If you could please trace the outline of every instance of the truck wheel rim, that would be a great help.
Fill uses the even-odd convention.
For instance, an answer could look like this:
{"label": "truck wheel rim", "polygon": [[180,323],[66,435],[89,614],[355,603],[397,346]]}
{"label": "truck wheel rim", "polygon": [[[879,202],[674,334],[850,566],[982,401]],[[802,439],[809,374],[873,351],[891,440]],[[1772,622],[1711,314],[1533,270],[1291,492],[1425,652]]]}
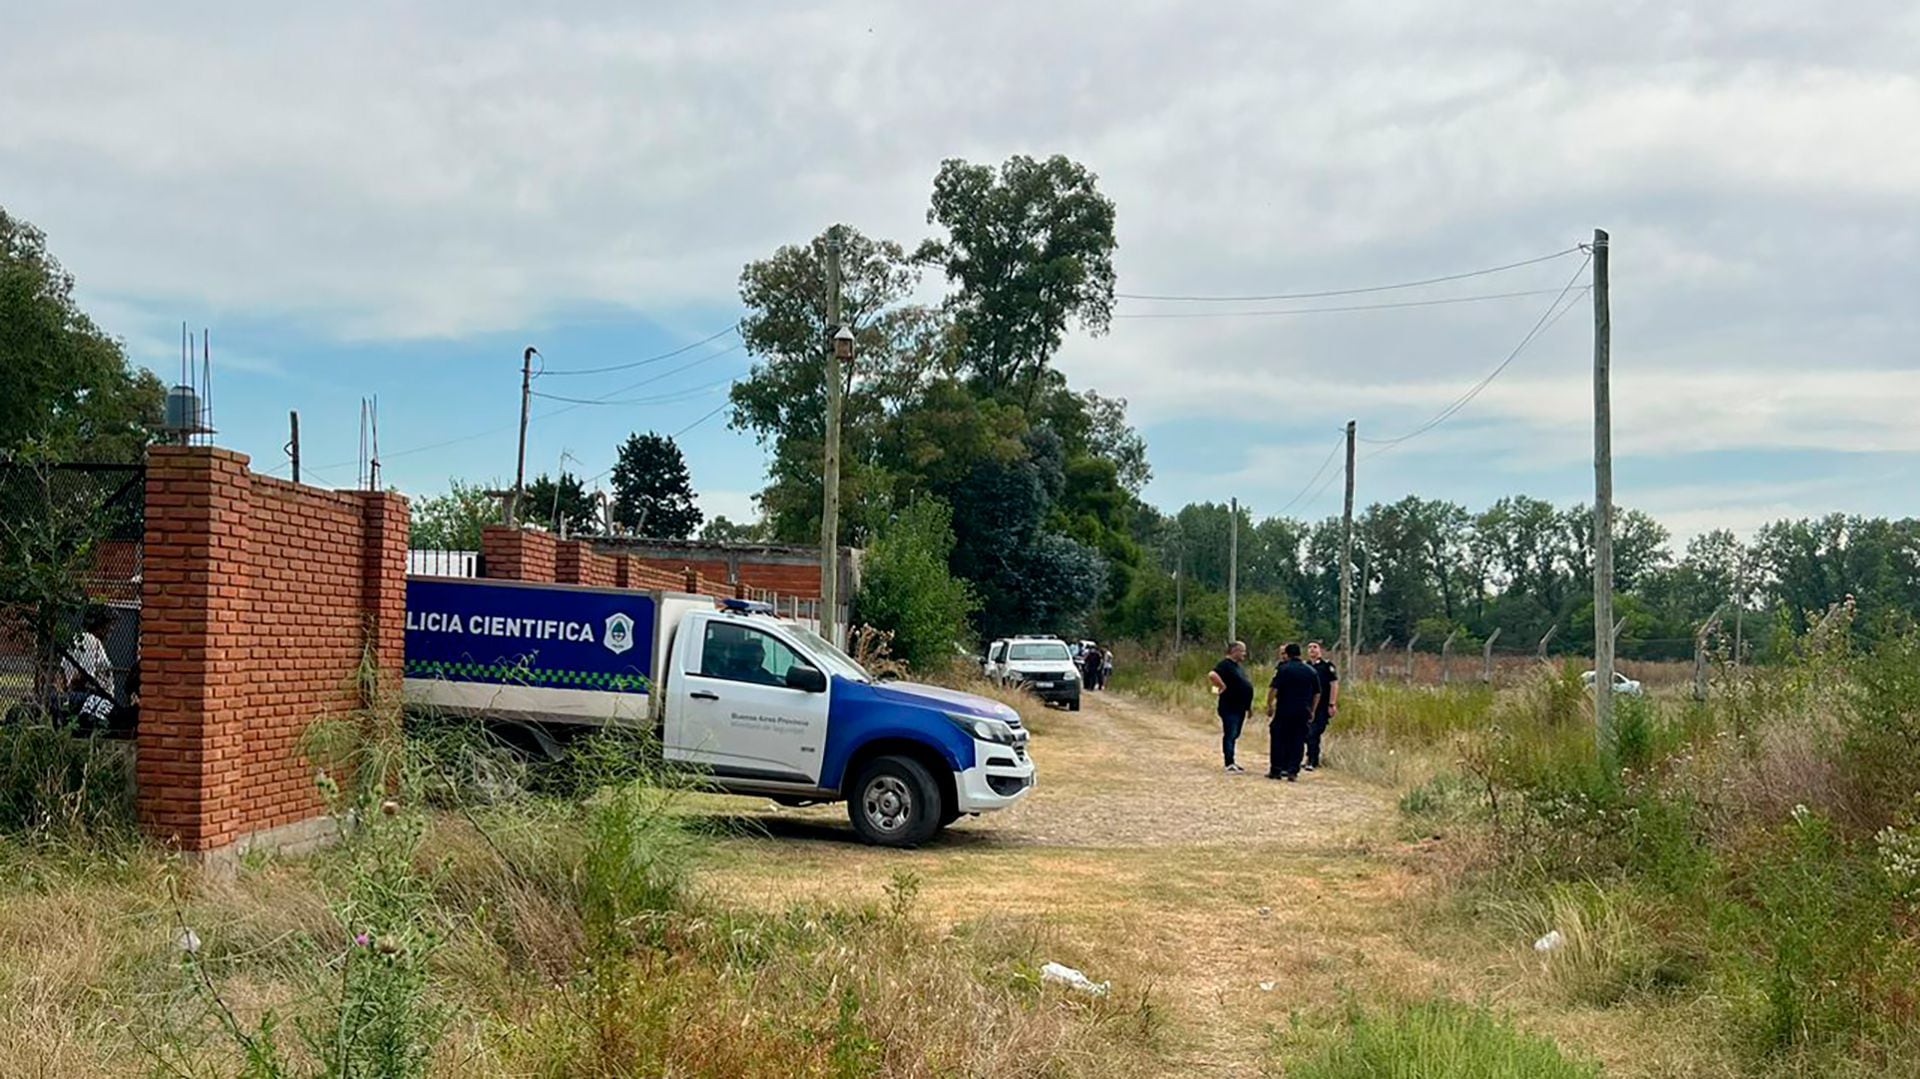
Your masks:
{"label": "truck wheel rim", "polygon": [[875,827],[884,832],[896,832],[905,828],[913,813],[912,795],[907,785],[899,778],[891,775],[878,777],[869,783],[863,798],[864,812]]}

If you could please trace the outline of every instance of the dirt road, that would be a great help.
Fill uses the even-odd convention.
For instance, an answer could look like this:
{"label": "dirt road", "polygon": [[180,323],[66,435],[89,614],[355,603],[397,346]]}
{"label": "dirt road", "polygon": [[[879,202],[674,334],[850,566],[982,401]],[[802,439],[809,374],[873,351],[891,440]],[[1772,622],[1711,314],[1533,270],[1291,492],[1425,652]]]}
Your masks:
{"label": "dirt road", "polygon": [[781,906],[803,899],[877,899],[895,872],[906,868],[919,876],[922,915],[950,925],[991,916],[1021,920],[1041,935],[1047,956],[1141,992],[1172,1020],[1167,1074],[1259,1075],[1272,1038],[1295,1009],[1339,1008],[1342,991],[1426,982],[1431,974],[1397,931],[1410,878],[1398,864],[1391,793],[1338,771],[1338,728],[1329,736],[1329,768],[1290,784],[1265,780],[1265,728],[1250,726],[1240,754],[1248,775],[1223,775],[1216,728],[1198,716],[1169,717],[1121,695],[1090,695],[1081,713],[1034,712],[1033,754],[1041,773],[1035,793],[1014,810],[960,823],[922,851],[902,852],[866,848],[855,843],[841,807],[745,813],[767,836],[728,841],[705,881],[730,901]]}

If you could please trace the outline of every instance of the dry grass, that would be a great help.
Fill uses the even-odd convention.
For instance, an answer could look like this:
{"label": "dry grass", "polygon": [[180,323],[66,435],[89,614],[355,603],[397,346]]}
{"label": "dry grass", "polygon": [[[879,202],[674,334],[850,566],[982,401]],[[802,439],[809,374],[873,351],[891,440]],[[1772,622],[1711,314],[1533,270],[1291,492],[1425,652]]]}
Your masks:
{"label": "dry grass", "polygon": [[[1159,1028],[1155,1009],[1131,986],[1098,1000],[1040,985],[1044,930],[996,914],[958,925],[926,920],[905,877],[866,899],[839,894],[768,909],[744,907],[716,885],[682,908],[662,912],[633,953],[596,960],[582,916],[576,837],[556,833],[562,819],[531,818],[509,828],[501,814],[484,820],[486,836],[461,817],[436,820],[421,868],[437,880],[437,918],[445,939],[433,957],[433,995],[455,1011],[433,1067],[437,1075],[848,1076],[1146,1074]],[[339,925],[327,904],[332,853],[298,861],[257,860],[223,884],[139,845],[108,857],[0,845],[0,1074],[31,1076],[232,1074],[237,1060],[173,942],[182,917],[204,941],[199,959],[243,1027],[255,1028],[270,1009],[287,1020],[310,1013],[341,945]]]}
{"label": "dry grass", "polygon": [[[1426,690],[1360,686],[1327,739],[1327,768],[1294,786],[1220,774],[1212,698],[1201,685],[1168,685],[1142,697],[1095,693],[1073,714],[965,679],[960,686],[1013,703],[1032,729],[1041,785],[1016,809],[960,824],[922,851],[882,851],[854,843],[840,807],[776,811],[742,799],[688,798],[683,812],[730,833],[706,845],[684,908],[660,917],[629,963],[595,969],[577,904],[576,852],[560,818],[481,816],[485,837],[462,818],[436,819],[429,849],[450,936],[433,961],[437,993],[457,1008],[436,1062],[436,1075],[1279,1075],[1346,1027],[1347,1006],[1436,997],[1496,1006],[1519,1026],[1601,1059],[1611,1076],[1734,1075],[1708,1032],[1717,1013],[1692,1001],[1645,990],[1667,958],[1647,944],[1631,897],[1594,891],[1463,913],[1457,886],[1483,854],[1468,830],[1412,843],[1394,801],[1451,766],[1451,733],[1479,722],[1488,707],[1519,707],[1515,690],[1490,706]],[[183,991],[164,888],[169,862],[140,852],[125,870],[27,857],[31,879],[0,872],[0,1060],[26,1062],[28,1075],[147,1075],[150,1032],[202,1018]],[[323,861],[255,864],[232,885],[194,889],[187,898],[226,990],[245,1016],[299,1006],[314,953],[298,942],[332,931],[318,885]],[[1038,966],[1052,959],[1115,983],[1112,996],[1096,1000],[1038,983]],[[1530,944],[1550,927],[1575,941],[1543,963]],[[1264,731],[1255,725],[1242,740],[1243,761],[1256,772],[1265,761]],[[1701,770],[1716,783],[1741,756],[1731,752]]]}

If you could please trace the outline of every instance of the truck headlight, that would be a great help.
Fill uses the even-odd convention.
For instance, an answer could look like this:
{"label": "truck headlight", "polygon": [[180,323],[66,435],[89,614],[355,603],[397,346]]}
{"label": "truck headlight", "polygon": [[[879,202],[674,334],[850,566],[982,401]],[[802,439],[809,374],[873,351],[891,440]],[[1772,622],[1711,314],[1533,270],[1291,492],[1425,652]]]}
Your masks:
{"label": "truck headlight", "polygon": [[956,713],[944,713],[947,719],[966,732],[975,739],[1010,746],[1016,744],[1017,739],[1012,727],[1001,720]]}
{"label": "truck headlight", "polygon": [[1079,676],[1076,671],[1070,670],[1063,675],[1062,681],[1069,682],[1073,682],[1078,680]]}

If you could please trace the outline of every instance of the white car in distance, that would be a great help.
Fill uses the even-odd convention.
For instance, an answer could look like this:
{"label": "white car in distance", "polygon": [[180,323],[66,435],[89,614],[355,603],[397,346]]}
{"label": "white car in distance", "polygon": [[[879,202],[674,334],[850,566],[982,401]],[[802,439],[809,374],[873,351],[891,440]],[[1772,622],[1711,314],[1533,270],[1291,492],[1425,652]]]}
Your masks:
{"label": "white car in distance", "polygon": [[[1631,679],[1617,670],[1613,674],[1613,691],[1618,694],[1630,696],[1643,696],[1643,690],[1641,681]],[[1593,688],[1597,679],[1597,672],[1590,670],[1581,675],[1583,686],[1589,689]]]}

